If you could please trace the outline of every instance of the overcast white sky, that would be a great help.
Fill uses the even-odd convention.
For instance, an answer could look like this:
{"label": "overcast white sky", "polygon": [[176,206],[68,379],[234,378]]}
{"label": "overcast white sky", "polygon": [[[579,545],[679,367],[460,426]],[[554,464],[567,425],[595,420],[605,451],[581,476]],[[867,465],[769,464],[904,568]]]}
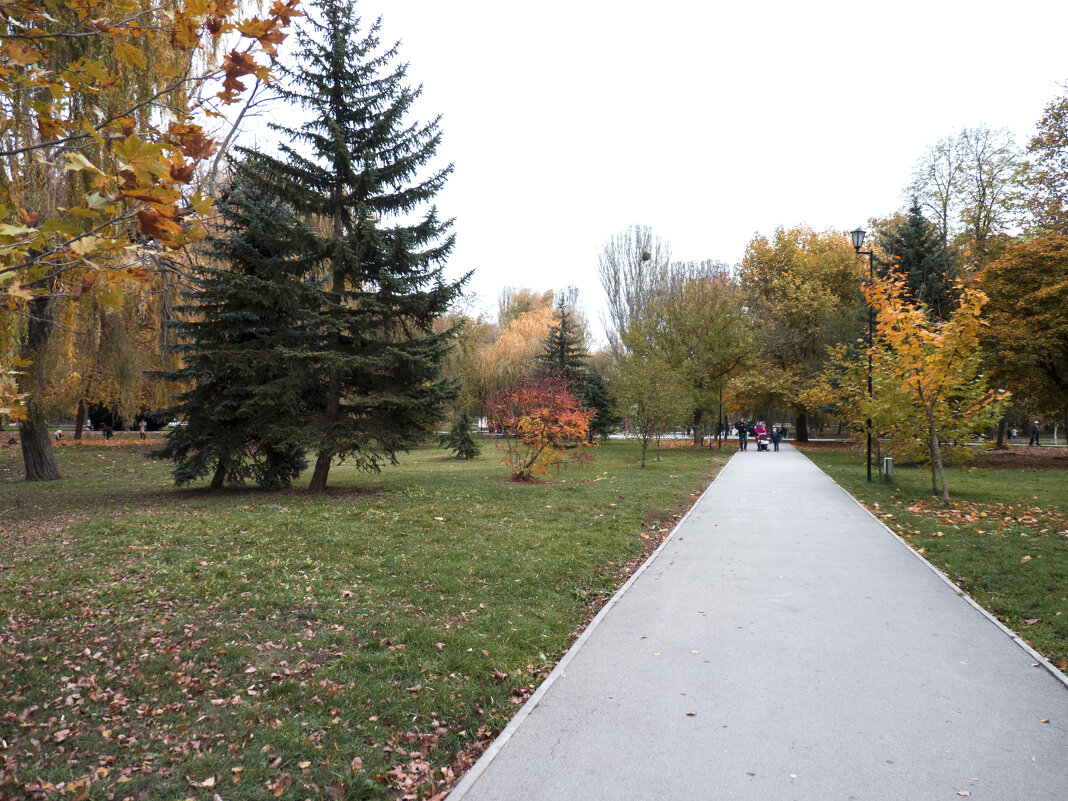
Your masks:
{"label": "overcast white sky", "polygon": [[381,14],[385,41],[399,40],[412,82],[425,87],[418,118],[443,114],[441,154],[456,170],[437,203],[443,215],[456,217],[457,246],[447,268],[451,277],[475,269],[469,286],[492,312],[504,285],[542,290],[578,286],[595,330],[604,299],[596,271],[602,243],[632,224],[648,225],[671,245],[674,259],[738,262],[754,233],[799,224],[845,231],[900,209],[914,163],[930,145],[965,126],[1006,127],[1025,144],[1046,104],[1067,90],[1068,1],[900,0],[894,3],[658,0],[542,0],[533,4],[478,0],[360,0],[357,8],[367,22]]}

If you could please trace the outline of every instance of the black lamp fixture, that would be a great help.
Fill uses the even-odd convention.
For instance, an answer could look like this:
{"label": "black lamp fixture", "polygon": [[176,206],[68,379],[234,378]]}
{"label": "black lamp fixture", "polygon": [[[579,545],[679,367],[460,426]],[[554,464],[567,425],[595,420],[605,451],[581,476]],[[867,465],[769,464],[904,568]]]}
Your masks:
{"label": "black lamp fixture", "polygon": [[[874,318],[872,306],[868,307],[868,343],[869,347],[867,377],[867,385],[869,400],[873,394],[873,382],[872,373],[873,369],[872,358]],[[849,233],[857,255],[867,255],[869,262],[869,282],[873,281],[873,250],[861,251],[866,234],[865,230],[859,227]],[[872,422],[870,417],[866,420],[867,438],[867,481],[872,482]]]}

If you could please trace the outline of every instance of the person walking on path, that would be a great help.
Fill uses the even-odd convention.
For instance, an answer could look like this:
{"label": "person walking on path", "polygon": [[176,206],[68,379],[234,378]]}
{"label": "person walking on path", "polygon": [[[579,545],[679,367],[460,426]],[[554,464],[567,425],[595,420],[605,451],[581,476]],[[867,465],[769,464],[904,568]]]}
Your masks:
{"label": "person walking on path", "polygon": [[147,421],[144,419],[142,419],[139,424],[139,431],[140,439],[144,440],[146,437]]}
{"label": "person walking on path", "polygon": [[774,451],[778,453],[781,439],[781,431],[773,427],[770,435],[773,446]]}
{"label": "person walking on path", "polygon": [[1028,445],[1040,445],[1039,436],[1039,421],[1034,419],[1031,429],[1031,434]]}
{"label": "person walking on path", "polygon": [[739,446],[739,450],[744,451],[747,449],[747,444],[748,432],[746,422],[743,418],[738,421],[737,428],[738,428]]}

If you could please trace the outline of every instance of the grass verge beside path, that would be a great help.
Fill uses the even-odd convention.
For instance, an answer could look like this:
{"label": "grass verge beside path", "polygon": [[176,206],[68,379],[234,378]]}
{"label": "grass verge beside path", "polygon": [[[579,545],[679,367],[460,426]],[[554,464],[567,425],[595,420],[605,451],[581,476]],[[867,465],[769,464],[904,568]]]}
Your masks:
{"label": "grass verge beside path", "polygon": [[121,447],[65,446],[56,450],[63,481],[25,484],[17,447],[0,447],[0,603],[6,618],[0,640],[0,797],[92,799],[347,799],[436,797],[467,767],[552,667],[601,604],[693,501],[723,463],[714,452],[673,449],[641,471],[635,445],[615,441],[599,448],[592,466],[565,471],[553,483],[511,484],[490,442],[476,461],[458,462],[439,449],[421,448],[377,476],[334,467],[329,493],[179,490],[170,487],[168,465],[148,459],[145,447],[135,442]]}
{"label": "grass verge beside path", "polygon": [[930,472],[914,467],[895,467],[892,483],[866,482],[864,459],[849,451],[811,448],[800,445],[807,456],[962,589],[1058,667],[1068,673],[1068,474],[1063,467],[1035,468],[1020,458],[1014,464],[1011,454],[998,454],[997,467],[969,467],[946,471],[952,503],[948,510],[930,493]]}

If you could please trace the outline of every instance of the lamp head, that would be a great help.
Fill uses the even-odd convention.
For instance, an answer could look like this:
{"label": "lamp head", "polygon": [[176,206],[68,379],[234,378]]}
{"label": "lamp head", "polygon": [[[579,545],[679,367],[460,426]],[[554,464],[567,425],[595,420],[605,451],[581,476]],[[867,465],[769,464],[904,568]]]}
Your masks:
{"label": "lamp head", "polygon": [[858,228],[852,231],[851,234],[853,244],[856,251],[859,251],[863,244],[866,233],[864,229],[858,227]]}

